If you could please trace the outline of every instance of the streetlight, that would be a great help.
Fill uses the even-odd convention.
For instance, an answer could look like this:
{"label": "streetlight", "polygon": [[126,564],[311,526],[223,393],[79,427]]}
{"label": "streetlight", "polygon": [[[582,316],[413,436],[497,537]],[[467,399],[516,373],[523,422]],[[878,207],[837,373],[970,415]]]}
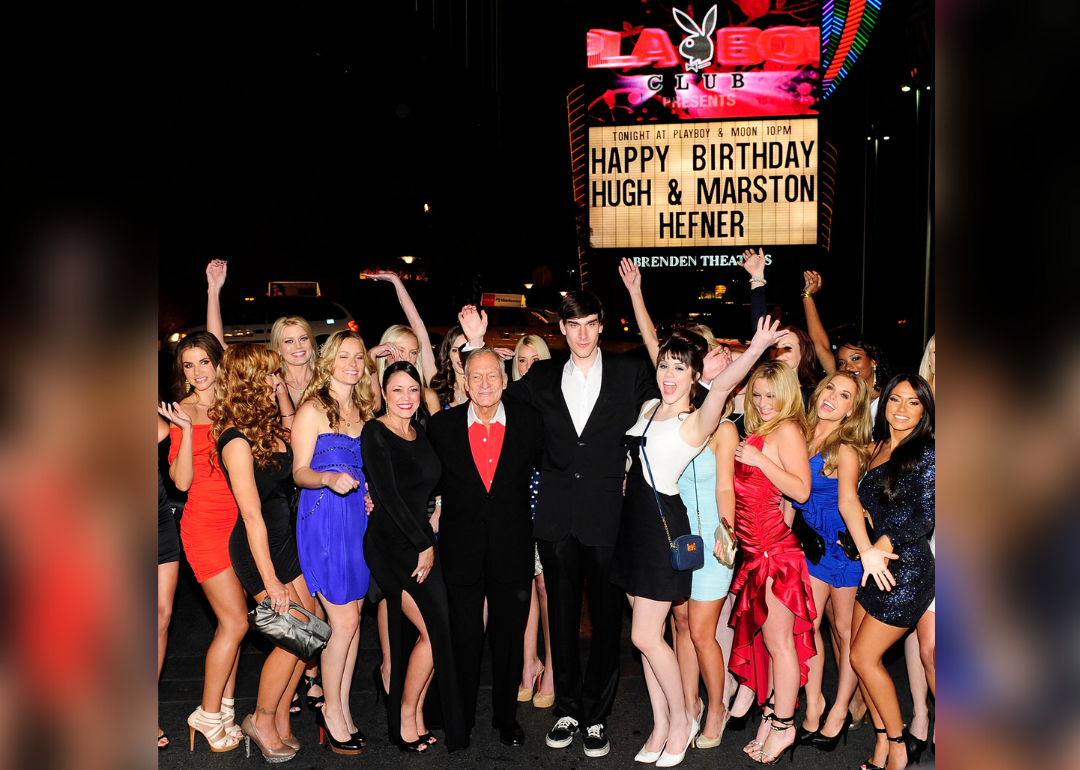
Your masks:
{"label": "streetlight", "polygon": [[526,290],[530,290],[532,289],[534,284],[530,283],[526,283],[524,284],[523,284]]}
{"label": "streetlight", "polygon": [[414,256],[403,256],[399,258],[406,264],[410,265],[414,262],[415,258]]}

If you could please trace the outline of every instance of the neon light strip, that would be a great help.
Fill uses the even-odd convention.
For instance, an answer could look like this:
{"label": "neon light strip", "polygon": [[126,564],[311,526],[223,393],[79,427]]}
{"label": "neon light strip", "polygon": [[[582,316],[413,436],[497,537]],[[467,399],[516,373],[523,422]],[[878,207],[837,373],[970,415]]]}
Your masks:
{"label": "neon light strip", "polygon": [[[868,43],[869,37],[880,12],[881,0],[831,0],[823,6],[823,32],[822,40],[824,48],[822,62],[826,69],[823,79],[823,99],[828,97],[836,88],[841,80],[849,73]],[[823,34],[826,27],[829,35]]]}

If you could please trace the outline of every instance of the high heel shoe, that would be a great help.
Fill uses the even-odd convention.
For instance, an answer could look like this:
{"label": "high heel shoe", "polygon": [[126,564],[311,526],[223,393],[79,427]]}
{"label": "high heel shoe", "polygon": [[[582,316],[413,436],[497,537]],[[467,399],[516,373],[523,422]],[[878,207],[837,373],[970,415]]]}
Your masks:
{"label": "high heel shoe", "polygon": [[681,763],[685,757],[686,753],[697,734],[698,720],[694,718],[690,720],[690,732],[686,743],[681,753],[677,754],[668,753],[665,746],[656,762],[656,767],[660,768],[669,767],[673,767]]}
{"label": "high heel shoe", "polygon": [[214,713],[205,712],[200,705],[188,718],[190,741],[190,751],[194,750],[194,737],[196,732],[203,734],[211,750],[216,753],[221,753],[233,750],[239,745],[239,739],[227,732],[222,722],[222,716],[220,712]]}
{"label": "high heel shoe", "polygon": [[221,699],[221,708],[222,722],[226,732],[234,737],[239,741],[243,739],[243,734],[241,728],[235,723],[235,714],[234,699],[223,697]]}
{"label": "high heel shoe", "polygon": [[544,665],[540,662],[530,687],[519,687],[517,701],[522,703],[531,701],[533,697],[534,691],[538,690],[540,680],[544,670]]}
{"label": "high heel shoe", "polygon": [[[312,687],[317,686],[322,690],[321,672],[314,676],[303,675],[302,677],[306,690],[309,691]],[[306,697],[308,708],[314,711],[325,704],[325,695],[315,696],[311,696],[309,693]]]}
{"label": "high heel shoe", "polygon": [[827,752],[832,752],[838,745],[842,736],[845,746],[850,724],[846,721],[837,735],[829,736],[824,735],[820,730],[808,739],[809,745],[817,749]]}
{"label": "high heel shoe", "polygon": [[[872,762],[873,757],[872,757],[860,766],[860,770],[885,770],[888,765],[888,757],[886,757],[885,766],[878,766]],[[879,729],[875,727],[873,731],[877,734],[887,734],[886,728]]]}
{"label": "high heel shoe", "polygon": [[660,751],[652,752],[647,750],[644,745],[640,751],[636,754],[635,759],[636,762],[646,764],[651,764],[656,763],[663,753],[666,743],[662,747]]}
{"label": "high heel shoe", "polygon": [[269,749],[262,741],[258,733],[253,720],[253,716],[249,714],[244,718],[241,729],[245,737],[246,756],[250,758],[250,744],[253,740],[268,763],[279,763],[291,760],[296,754],[296,750],[284,743],[281,749]]}
{"label": "high heel shoe", "polygon": [[324,739],[328,740],[328,745],[334,753],[349,755],[355,755],[361,753],[361,745],[359,741],[354,739],[352,734],[346,741],[339,741],[335,739],[331,731],[326,725],[324,712],[321,709],[316,712],[316,722],[319,728],[319,745],[324,744]]}
{"label": "high heel shoe", "polygon": [[818,728],[812,731],[807,729],[801,725],[797,726],[796,743],[811,743],[814,737],[820,734],[821,729],[826,721],[832,705],[829,701],[827,697],[824,698],[825,704],[824,709],[818,721]]}
{"label": "high heel shoe", "polygon": [[[544,681],[543,677],[538,676],[536,687],[537,691],[532,698],[532,705],[536,708],[544,709],[552,707],[555,702],[555,696],[554,692],[547,694],[541,694],[539,691],[540,684]],[[548,678],[552,675],[551,671],[542,666],[542,672],[547,674]]]}
{"label": "high heel shoe", "polygon": [[361,746],[366,746],[366,737],[358,727],[356,731],[351,733],[352,742],[357,743]]}
{"label": "high heel shoe", "polygon": [[757,703],[756,699],[751,701],[751,704],[745,713],[739,716],[732,715],[730,710],[738,695],[738,689],[730,699],[728,703],[728,716],[727,729],[738,732],[744,730],[750,721],[756,721],[757,715],[760,708]]}
{"label": "high heel shoe", "polygon": [[[774,756],[769,753],[764,751],[763,744],[757,753],[757,757],[753,760],[760,764],[769,765],[776,765],[783,756],[790,750],[791,754],[789,761],[793,760],[793,756],[797,747],[798,743],[794,741],[782,749],[779,755]],[[774,712],[771,718],[770,730],[781,732],[795,728],[794,721],[794,714],[787,718],[782,718],[776,717]],[[763,758],[769,757],[768,762]]]}
{"label": "high heel shoe", "polygon": [[419,736],[419,740],[427,743],[430,745],[434,745],[438,740],[436,736],[429,732],[427,732],[424,734]]}
{"label": "high heel shoe", "polygon": [[918,764],[922,754],[928,745],[928,739],[919,739],[911,734],[906,728],[902,733],[908,756],[908,765]]}
{"label": "high heel shoe", "polygon": [[422,737],[412,742],[407,742],[403,739],[399,739],[398,744],[399,750],[403,753],[415,753],[419,754],[426,753],[430,750],[430,745]]}
{"label": "high heel shoe", "polygon": [[388,691],[384,689],[382,681],[381,670],[381,666],[377,664],[373,670],[372,678],[375,688],[375,703],[378,704],[381,699],[388,699]]}
{"label": "high heel shoe", "polygon": [[694,741],[693,746],[698,749],[710,749],[721,745],[723,734],[731,718],[730,712],[725,709],[725,714],[722,720],[719,734],[714,738],[707,737],[702,730]]}
{"label": "high heel shoe", "polygon": [[850,731],[854,731],[871,722],[871,718],[869,708],[866,708],[862,716],[857,718],[849,711],[849,715],[848,726]]}

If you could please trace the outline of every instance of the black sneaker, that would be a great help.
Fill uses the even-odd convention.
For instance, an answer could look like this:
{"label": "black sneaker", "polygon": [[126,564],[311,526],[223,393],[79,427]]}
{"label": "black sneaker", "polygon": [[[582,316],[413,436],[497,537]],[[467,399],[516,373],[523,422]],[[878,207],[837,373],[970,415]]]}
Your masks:
{"label": "black sneaker", "polygon": [[556,748],[563,748],[571,744],[575,735],[579,730],[579,723],[573,717],[565,716],[559,719],[547,734],[546,739],[546,743],[549,747]]}
{"label": "black sneaker", "polygon": [[607,755],[610,749],[610,745],[606,733],[606,728],[600,723],[588,726],[584,739],[584,752],[586,756],[593,757],[599,757]]}

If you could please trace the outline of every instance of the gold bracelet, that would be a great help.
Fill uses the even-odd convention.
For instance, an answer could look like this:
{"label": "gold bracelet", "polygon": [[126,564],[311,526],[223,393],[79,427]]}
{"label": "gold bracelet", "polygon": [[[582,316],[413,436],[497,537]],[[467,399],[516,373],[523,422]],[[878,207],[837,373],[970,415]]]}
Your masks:
{"label": "gold bracelet", "polygon": [[802,298],[809,298],[811,297],[811,293],[809,292],[803,292],[801,295]]}

